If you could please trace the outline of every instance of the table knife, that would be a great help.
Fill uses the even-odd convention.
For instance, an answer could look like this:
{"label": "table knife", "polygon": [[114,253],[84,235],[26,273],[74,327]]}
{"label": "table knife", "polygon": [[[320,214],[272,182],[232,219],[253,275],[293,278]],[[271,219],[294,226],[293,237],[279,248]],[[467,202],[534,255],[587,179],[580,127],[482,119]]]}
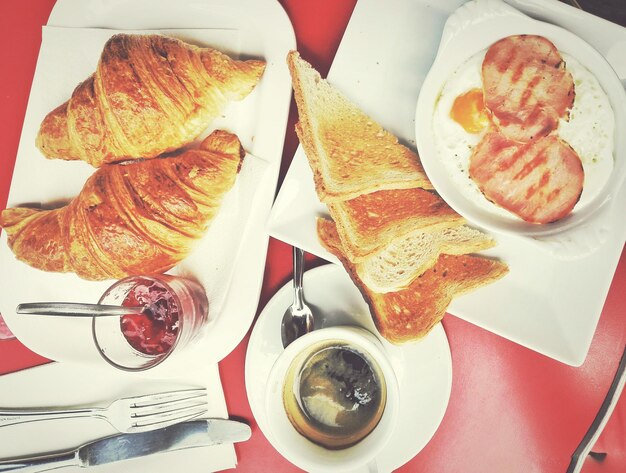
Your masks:
{"label": "table knife", "polygon": [[185,422],[148,432],[115,435],[87,443],[75,449],[66,451],[4,460],[0,460],[0,472],[11,471],[19,471],[20,473],[45,471],[68,466],[81,467],[87,467],[99,465],[165,452],[197,447],[244,441],[250,439],[251,431],[249,426],[241,422],[223,419],[204,419]]}

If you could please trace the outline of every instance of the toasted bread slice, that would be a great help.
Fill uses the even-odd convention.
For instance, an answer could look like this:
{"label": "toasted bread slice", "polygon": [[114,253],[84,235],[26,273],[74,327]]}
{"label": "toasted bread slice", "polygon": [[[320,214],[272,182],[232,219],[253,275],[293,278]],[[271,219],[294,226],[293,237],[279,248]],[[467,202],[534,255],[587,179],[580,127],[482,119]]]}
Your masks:
{"label": "toasted bread slice", "polygon": [[441,254],[454,255],[460,255],[478,252],[493,247],[496,242],[492,237],[476,229],[463,225],[458,225],[452,227],[420,230],[410,233],[399,239],[395,240],[381,251],[361,261],[355,263],[355,269],[363,283],[371,290],[378,293],[394,292],[407,288],[412,282],[435,264]]}
{"label": "toasted bread slice", "polygon": [[344,251],[351,261],[360,261],[388,246],[391,242],[411,232],[430,227],[431,231],[460,225],[466,221],[445,203],[436,193],[419,188],[384,190],[362,195],[348,201],[328,203],[329,212],[337,227]]}
{"label": "toasted bread slice", "polygon": [[295,100],[298,108],[299,120],[296,130],[313,171],[317,195],[323,203],[350,199],[362,194],[384,189],[393,189],[419,187],[432,189],[432,185],[426,176],[416,153],[398,143],[398,139],[376,122],[319,75],[295,50],[288,53],[287,62],[291,74]]}
{"label": "toasted bread slice", "polygon": [[471,255],[440,255],[435,265],[416,279],[404,290],[382,294],[374,292],[365,285],[359,277],[354,266],[345,256],[335,226],[332,221],[325,219],[318,219],[318,236],[323,245],[340,259],[369,306],[373,320],[380,334],[391,343],[399,344],[420,339],[429,333],[432,328],[443,318],[449,304],[453,298],[500,279],[509,271],[507,265],[497,260]]}

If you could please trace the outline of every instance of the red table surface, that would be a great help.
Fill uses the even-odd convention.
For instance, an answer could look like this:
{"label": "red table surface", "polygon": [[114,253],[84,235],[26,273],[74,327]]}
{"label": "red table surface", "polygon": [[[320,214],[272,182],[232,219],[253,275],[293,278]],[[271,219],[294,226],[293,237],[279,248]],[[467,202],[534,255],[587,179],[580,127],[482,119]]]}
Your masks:
{"label": "red table surface", "polygon": [[[586,432],[605,396],[626,343],[624,308],[626,304],[626,256],[623,252],[587,358],[581,367],[570,367],[504,339],[448,314],[443,322],[450,344],[453,363],[453,384],[449,405],[441,425],[428,445],[412,460],[398,470],[409,472],[564,472],[576,447]],[[46,22],[55,0],[39,0],[32,2],[5,0],[2,4],[0,19],[1,104],[0,175],[0,205],[5,206],[29,93],[41,40],[41,28]],[[320,0],[314,1],[280,0],[293,24],[300,54],[326,75],[355,4],[355,0]],[[243,371],[249,335],[219,365],[230,416],[248,419],[254,432],[250,441],[236,446],[239,462],[237,470],[244,472],[300,471],[276,452],[255,423],[246,395]],[[594,450],[609,453],[603,462],[587,459],[583,472],[626,473],[626,400],[624,395]],[[259,312],[278,289],[291,279],[291,247],[272,238],[269,248]],[[0,375],[46,362],[14,340],[0,342]],[[294,129],[297,112],[292,102],[283,157],[281,181],[298,144]],[[308,266],[324,263],[308,254]]]}

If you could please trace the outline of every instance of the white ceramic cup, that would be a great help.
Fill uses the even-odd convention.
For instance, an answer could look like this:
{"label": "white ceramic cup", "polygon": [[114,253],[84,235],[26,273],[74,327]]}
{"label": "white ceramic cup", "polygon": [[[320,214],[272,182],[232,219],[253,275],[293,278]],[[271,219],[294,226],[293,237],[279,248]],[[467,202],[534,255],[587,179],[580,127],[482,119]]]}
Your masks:
{"label": "white ceramic cup", "polygon": [[[288,460],[307,471],[348,471],[370,463],[385,446],[393,432],[397,421],[399,401],[399,391],[397,377],[381,343],[375,335],[359,327],[347,326],[334,326],[313,331],[295,340],[283,351],[271,369],[266,390],[266,409],[270,434],[278,451]],[[289,419],[283,402],[283,391],[287,374],[292,363],[301,354],[313,346],[321,346],[328,341],[338,341],[344,343],[364,356],[366,360],[372,361],[377,365],[386,385],[386,399],[383,413],[376,427],[365,437],[354,445],[341,449],[328,449],[313,442],[298,432]]]}

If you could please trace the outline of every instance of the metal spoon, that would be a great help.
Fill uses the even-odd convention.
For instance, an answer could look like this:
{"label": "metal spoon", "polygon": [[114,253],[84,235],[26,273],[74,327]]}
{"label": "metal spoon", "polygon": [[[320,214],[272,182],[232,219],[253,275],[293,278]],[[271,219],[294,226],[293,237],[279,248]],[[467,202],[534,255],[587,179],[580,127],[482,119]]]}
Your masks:
{"label": "metal spoon", "polygon": [[19,304],[16,309],[17,314],[50,315],[87,317],[102,316],[119,316],[129,314],[142,314],[147,306],[137,307],[130,307],[111,305],[76,303],[48,302],[30,303]]}
{"label": "metal spoon", "polygon": [[283,317],[281,327],[281,334],[283,346],[285,348],[296,339],[314,329],[314,318],[311,310],[304,301],[303,287],[302,283],[303,279],[304,265],[304,250],[293,246],[293,279],[294,299],[292,305],[288,308]]}

